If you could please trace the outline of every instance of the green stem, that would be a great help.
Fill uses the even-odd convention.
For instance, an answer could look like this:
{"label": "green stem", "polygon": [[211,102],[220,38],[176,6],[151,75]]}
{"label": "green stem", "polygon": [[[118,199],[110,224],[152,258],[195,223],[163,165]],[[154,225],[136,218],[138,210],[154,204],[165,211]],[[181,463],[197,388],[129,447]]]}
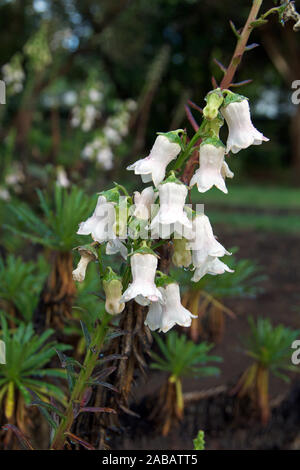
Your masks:
{"label": "green stem", "polygon": [[194,135],[187,146],[185,150],[175,162],[174,166],[173,166],[172,170],[175,170],[181,168],[185,162],[190,156],[191,151],[194,145],[201,137],[203,133],[203,128],[205,124],[206,120],[204,119],[201,124],[198,130]]}
{"label": "green stem", "polygon": [[94,336],[90,346],[87,351],[84,362],[83,367],[80,372],[71,395],[69,403],[66,410],[65,417],[62,419],[56,432],[50,449],[57,450],[62,450],[65,442],[65,433],[70,431],[74,420],[73,404],[81,402],[86,388],[97,362],[102,346],[104,342],[107,330],[107,327],[111,317],[108,313],[105,313],[101,323],[96,328]]}

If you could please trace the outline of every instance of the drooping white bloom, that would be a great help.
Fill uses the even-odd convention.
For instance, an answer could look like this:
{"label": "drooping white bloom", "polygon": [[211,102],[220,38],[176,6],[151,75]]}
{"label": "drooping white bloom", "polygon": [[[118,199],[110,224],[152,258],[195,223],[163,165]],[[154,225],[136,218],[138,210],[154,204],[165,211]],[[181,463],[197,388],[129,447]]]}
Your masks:
{"label": "drooping white bloom", "polygon": [[[149,327],[150,331],[155,331],[162,328],[162,320],[163,304],[160,302],[152,302],[149,306],[148,312],[145,319],[144,324]],[[163,288],[159,288],[160,292],[164,295],[164,290]]]}
{"label": "drooping white bloom", "polygon": [[188,245],[189,248],[192,249],[192,256],[193,264],[196,268],[201,266],[206,260],[208,256],[215,257],[221,257],[225,255],[225,254],[229,255],[230,253],[215,239],[212,228],[210,222],[208,218],[205,214],[197,214],[193,221],[193,231],[194,235],[192,240]]}
{"label": "drooping white bloom", "polygon": [[93,260],[93,256],[87,252],[83,252],[81,255],[80,261],[79,261],[76,269],[72,271],[72,276],[74,280],[75,281],[79,282],[83,282],[85,278],[86,272],[87,267],[89,263]]}
{"label": "drooping white bloom", "polygon": [[234,174],[230,169],[225,159],[222,165],[221,172],[222,176],[224,179],[225,181],[225,178],[233,178],[234,176]]}
{"label": "drooping white bloom", "polygon": [[106,254],[109,255],[113,255],[119,253],[120,253],[122,257],[126,260],[128,255],[128,250],[126,246],[121,242],[119,238],[115,238],[107,242],[106,249]]}
{"label": "drooping white bloom", "polygon": [[184,210],[185,202],[188,190],[184,184],[178,184],[174,182],[168,182],[161,185],[159,189],[160,208],[157,214],[152,221],[151,226],[151,230],[154,238],[156,238],[158,234],[160,238],[169,238],[172,233],[175,233],[186,238],[191,238],[192,232],[192,223],[188,218]]}
{"label": "drooping white bloom", "polygon": [[157,257],[151,254],[146,254],[136,253],[131,256],[131,269],[133,280],[124,293],[121,299],[122,302],[127,302],[133,298],[139,304],[144,306],[150,304],[150,302],[155,302],[162,301],[162,295],[154,283],[157,265]]}
{"label": "drooping white bloom", "polygon": [[192,178],[190,182],[190,187],[197,183],[198,191],[203,193],[210,189],[211,187],[215,186],[219,189],[225,193],[228,193],[222,173],[222,170],[224,162],[225,149],[222,145],[216,146],[210,143],[204,144],[200,145],[199,156],[199,169],[195,173]]}
{"label": "drooping white bloom", "polygon": [[171,161],[177,157],[181,149],[179,144],[171,142],[168,138],[160,134],[156,139],[154,144],[148,157],[139,160],[126,168],[129,170],[134,170],[135,174],[141,175],[143,183],[147,183],[152,180],[156,188],[165,178],[166,167]]}
{"label": "drooping white bloom", "polygon": [[107,201],[105,197],[100,195],[98,199],[96,207],[92,216],[85,221],[80,224],[78,229],[77,234],[82,235],[87,235],[91,234],[92,238],[96,241],[100,243],[116,238],[113,228],[116,220],[114,205],[113,203]]}
{"label": "drooping white bloom", "polygon": [[152,186],[144,189],[141,193],[137,191],[134,192],[134,202],[135,206],[134,210],[133,215],[139,219],[148,220],[151,214],[151,206],[153,205],[156,198],[156,195]]}
{"label": "drooping white bloom", "polygon": [[253,126],[251,119],[249,104],[247,99],[243,99],[242,101],[237,101],[229,103],[230,104],[220,109],[225,119],[229,129],[229,135],[228,135],[226,152],[238,153],[241,149],[245,149],[251,145],[260,145],[264,141],[268,141],[268,139]]}
{"label": "drooping white bloom", "polygon": [[203,277],[207,274],[214,275],[218,275],[227,272],[233,273],[234,271],[229,268],[226,264],[221,261],[216,257],[214,257],[208,256],[204,262],[198,267],[197,267],[191,280],[194,282],[197,282]]}
{"label": "drooping white bloom", "polygon": [[181,303],[179,285],[176,283],[172,283],[163,288],[160,289],[163,294],[164,303],[161,305],[157,305],[157,303],[151,303],[147,316],[144,323],[153,331],[157,329],[165,333],[177,324],[184,327],[189,327],[191,324],[192,318],[196,318],[193,314],[183,307]]}

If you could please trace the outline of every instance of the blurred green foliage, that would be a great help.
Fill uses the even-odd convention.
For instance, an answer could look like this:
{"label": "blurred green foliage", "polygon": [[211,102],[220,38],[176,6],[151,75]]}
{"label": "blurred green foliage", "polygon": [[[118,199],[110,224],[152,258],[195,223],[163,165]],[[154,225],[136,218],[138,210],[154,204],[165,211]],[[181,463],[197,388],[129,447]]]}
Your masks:
{"label": "blurred green foliage", "polygon": [[79,225],[93,209],[95,205],[95,197],[89,197],[85,195],[81,189],[74,187],[69,191],[57,185],[54,187],[54,193],[52,197],[39,191],[38,192],[40,207],[44,216],[44,220],[39,216],[28,206],[24,204],[16,205],[12,204],[10,207],[16,218],[16,226],[7,225],[8,229],[34,243],[37,243],[54,250],[64,251],[68,251],[80,244],[82,238],[76,234]]}

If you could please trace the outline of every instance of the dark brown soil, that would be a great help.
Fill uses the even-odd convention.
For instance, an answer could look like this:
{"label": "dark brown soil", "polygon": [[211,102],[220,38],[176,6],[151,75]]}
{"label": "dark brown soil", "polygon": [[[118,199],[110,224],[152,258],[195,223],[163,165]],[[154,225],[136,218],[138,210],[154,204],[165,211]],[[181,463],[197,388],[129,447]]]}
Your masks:
{"label": "dark brown soil", "polygon": [[[226,393],[187,406],[184,420],[181,427],[176,429],[166,438],[158,437],[145,418],[149,401],[145,402],[145,396],[152,397],[164,380],[164,375],[150,372],[146,385],[139,382],[135,388],[132,406],[140,413],[141,419],[125,418],[124,425],[130,424],[134,432],[130,434],[126,431],[121,439],[113,443],[113,448],[124,449],[192,449],[192,440],[200,428],[206,433],[207,449],[245,449],[300,448],[300,383],[295,388],[276,378],[271,378],[270,391],[271,398],[280,403],[280,397],[284,396],[286,400],[273,410],[272,418],[267,428],[262,428],[254,415],[246,416],[243,421],[243,412],[236,415],[237,403]],[[254,231],[231,231],[225,227],[217,227],[220,241],[227,247],[238,246],[237,258],[247,258],[257,262],[268,277],[263,286],[265,291],[255,299],[230,299],[225,302],[238,316],[235,320],[226,317],[226,327],[223,342],[215,348],[214,353],[222,356],[224,361],[221,367],[221,374],[218,378],[190,379],[184,380],[184,392],[205,390],[223,384],[235,384],[240,375],[250,362],[249,358],[242,353],[240,338],[248,333],[247,316],[268,316],[274,324],[280,323],[295,328],[300,328],[300,271],[298,266],[300,259],[300,236]]]}

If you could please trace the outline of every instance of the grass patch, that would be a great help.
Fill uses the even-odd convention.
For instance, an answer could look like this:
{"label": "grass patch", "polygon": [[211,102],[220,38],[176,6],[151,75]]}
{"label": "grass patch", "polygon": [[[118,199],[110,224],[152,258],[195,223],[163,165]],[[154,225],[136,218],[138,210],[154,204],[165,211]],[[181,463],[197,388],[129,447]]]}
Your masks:
{"label": "grass patch", "polygon": [[233,185],[230,179],[227,183],[228,193],[227,195],[223,193],[216,188],[210,190],[203,194],[199,194],[196,188],[193,188],[192,193],[193,201],[200,203],[209,204],[211,203],[229,206],[260,208],[285,209],[300,209],[300,189],[296,188],[282,187],[254,186],[245,186]]}

